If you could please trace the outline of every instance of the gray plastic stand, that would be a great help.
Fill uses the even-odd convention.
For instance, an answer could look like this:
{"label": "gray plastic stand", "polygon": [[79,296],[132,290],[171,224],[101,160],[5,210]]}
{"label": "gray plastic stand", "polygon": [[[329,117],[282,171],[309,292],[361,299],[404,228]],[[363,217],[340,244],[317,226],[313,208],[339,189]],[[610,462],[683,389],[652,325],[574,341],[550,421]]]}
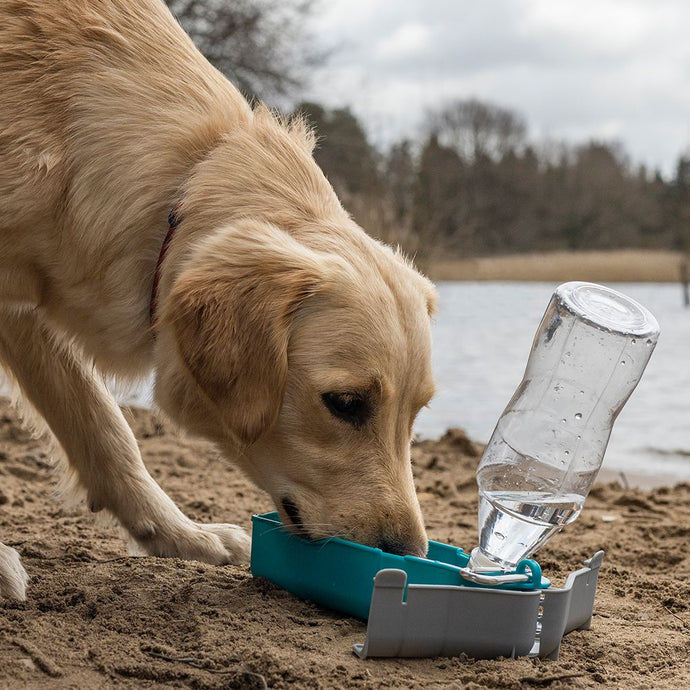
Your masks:
{"label": "gray plastic stand", "polygon": [[564,587],[530,591],[514,591],[458,586],[406,585],[407,576],[403,570],[387,569],[379,571],[375,578],[365,643],[354,645],[354,651],[360,658],[375,657],[408,657],[453,656],[464,653],[475,658],[537,656],[558,659],[562,636],[576,629],[589,630],[599,570],[605,553],[601,550],[584,563],[586,567],[569,574]]}

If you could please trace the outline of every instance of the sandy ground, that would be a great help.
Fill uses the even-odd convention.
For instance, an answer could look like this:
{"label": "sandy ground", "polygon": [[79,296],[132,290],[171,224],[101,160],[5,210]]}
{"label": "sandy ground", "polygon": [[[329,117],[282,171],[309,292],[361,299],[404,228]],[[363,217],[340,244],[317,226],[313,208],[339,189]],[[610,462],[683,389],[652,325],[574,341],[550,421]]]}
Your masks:
{"label": "sandy ground", "polygon": [[[573,632],[564,640],[559,661],[457,658],[357,660],[350,648],[365,637],[365,624],[300,600],[266,582],[252,578],[247,567],[218,567],[169,559],[127,557],[121,534],[114,526],[98,526],[85,510],[64,508],[52,498],[54,480],[46,447],[21,430],[14,413],[0,400],[0,524],[3,541],[18,549],[33,580],[27,602],[0,601],[0,688],[8,688],[412,688],[689,688],[690,676],[690,484],[650,490],[624,489],[618,483],[596,486],[580,518],[538,556],[545,572],[557,585],[600,547],[606,550],[591,631]],[[270,510],[269,500],[205,444],[185,439],[149,412],[130,410],[129,414],[149,468],[175,500],[195,519],[208,522],[229,521],[249,526],[251,513]],[[413,450],[417,486],[431,538],[469,548],[474,545],[476,504],[474,474],[479,448],[454,431],[439,441],[418,443]]]}
{"label": "sandy ground", "polygon": [[593,282],[679,282],[681,262],[685,259],[680,252],[643,250],[618,250],[614,251],[581,251],[517,254],[513,255],[463,259],[433,259],[420,265],[433,280],[496,281],[519,281],[564,282],[571,280],[581,280]]}

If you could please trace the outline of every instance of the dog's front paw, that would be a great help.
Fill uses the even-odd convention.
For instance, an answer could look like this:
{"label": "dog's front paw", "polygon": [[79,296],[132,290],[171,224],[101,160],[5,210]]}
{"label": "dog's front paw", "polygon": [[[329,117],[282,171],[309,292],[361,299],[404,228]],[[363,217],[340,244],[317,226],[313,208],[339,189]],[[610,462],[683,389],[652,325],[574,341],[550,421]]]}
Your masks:
{"label": "dog's front paw", "polygon": [[251,547],[251,538],[243,528],[233,524],[200,524],[196,525],[203,530],[214,534],[220,541],[226,552],[227,562],[235,565],[249,563]]}
{"label": "dog's front paw", "polygon": [[26,588],[29,581],[29,577],[22,565],[20,557],[16,550],[0,543],[0,598],[6,597],[22,601],[26,600]]}
{"label": "dog's front paw", "polygon": [[143,529],[129,530],[135,544],[130,547],[130,553],[137,555],[152,555],[162,557],[173,557],[204,562],[216,565],[231,564],[237,565],[249,562],[251,539],[242,527],[231,524],[198,524],[188,521],[184,525],[168,526],[161,528],[150,525]]}

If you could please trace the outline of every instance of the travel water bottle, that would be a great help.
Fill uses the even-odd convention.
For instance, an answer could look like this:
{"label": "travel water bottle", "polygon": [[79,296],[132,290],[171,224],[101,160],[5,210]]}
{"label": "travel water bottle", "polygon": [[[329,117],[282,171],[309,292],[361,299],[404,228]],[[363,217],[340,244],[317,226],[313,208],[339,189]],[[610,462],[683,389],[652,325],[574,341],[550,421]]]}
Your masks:
{"label": "travel water bottle", "polygon": [[565,525],[577,518],[601,465],[614,421],[640,379],[658,339],[659,328],[655,318],[646,308],[621,293],[600,285],[570,281],[558,287],[552,297],[536,334],[523,379],[501,417],[486,448],[477,471],[479,495],[479,546],[472,551],[469,567],[472,571],[512,570],[521,559],[530,556]]}

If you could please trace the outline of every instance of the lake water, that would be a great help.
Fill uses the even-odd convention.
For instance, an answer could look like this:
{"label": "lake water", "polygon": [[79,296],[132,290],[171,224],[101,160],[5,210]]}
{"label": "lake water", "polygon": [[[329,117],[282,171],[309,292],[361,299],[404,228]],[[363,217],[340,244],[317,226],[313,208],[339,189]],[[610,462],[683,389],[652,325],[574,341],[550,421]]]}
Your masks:
{"label": "lake water", "polygon": [[[444,282],[438,284],[439,310],[433,325],[433,362],[438,391],[429,408],[421,411],[415,430],[422,438],[437,438],[450,426],[463,427],[474,440],[484,442],[488,440],[499,417],[521,379],[529,354],[533,337],[555,285],[536,283],[488,283]],[[690,310],[683,307],[680,286],[673,284],[614,284],[614,288],[638,300],[653,312],[661,326],[661,338],[641,381],[616,421],[604,462],[605,469],[690,478]],[[151,386],[149,382],[139,389],[119,396],[121,401],[151,406]]]}
{"label": "lake water", "polygon": [[[438,437],[449,426],[462,426],[474,440],[487,442],[499,417],[522,378],[535,332],[554,289],[554,284],[528,283],[446,283],[438,283],[439,312],[435,319],[433,354],[437,391],[429,409],[422,410],[415,430],[423,437]],[[664,474],[690,479],[690,310],[683,307],[680,286],[673,284],[613,284],[614,288],[641,302],[656,316],[661,328],[660,340],[642,379],[616,421],[603,465],[607,469],[653,474]]]}

